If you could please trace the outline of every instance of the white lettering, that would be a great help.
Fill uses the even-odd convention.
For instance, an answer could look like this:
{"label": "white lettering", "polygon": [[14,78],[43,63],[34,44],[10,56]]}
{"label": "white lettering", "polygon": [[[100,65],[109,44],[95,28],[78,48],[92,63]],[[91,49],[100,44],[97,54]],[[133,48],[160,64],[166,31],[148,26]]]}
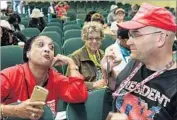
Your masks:
{"label": "white lettering", "polygon": [[[148,98],[149,99],[153,101],[158,101],[159,104],[163,104],[164,108],[170,101],[170,99],[163,94],[162,94],[157,90],[153,88],[148,87],[150,86],[145,85],[142,87],[141,85],[141,88],[137,88],[134,92]],[[126,89],[130,91],[134,89],[138,83],[135,81],[130,81],[126,84],[125,89]]]}
{"label": "white lettering", "polygon": [[152,88],[151,89],[151,90],[147,97],[148,98],[151,100],[156,101],[154,100],[155,94],[157,90],[156,90]]}

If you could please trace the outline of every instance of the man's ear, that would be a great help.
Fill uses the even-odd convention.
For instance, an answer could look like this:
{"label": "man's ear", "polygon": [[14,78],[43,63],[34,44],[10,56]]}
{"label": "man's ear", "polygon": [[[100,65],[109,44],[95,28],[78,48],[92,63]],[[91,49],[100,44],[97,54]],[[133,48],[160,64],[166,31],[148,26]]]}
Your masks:
{"label": "man's ear", "polygon": [[166,33],[160,33],[160,36],[158,40],[157,41],[157,45],[159,48],[163,46],[165,44],[166,38]]}

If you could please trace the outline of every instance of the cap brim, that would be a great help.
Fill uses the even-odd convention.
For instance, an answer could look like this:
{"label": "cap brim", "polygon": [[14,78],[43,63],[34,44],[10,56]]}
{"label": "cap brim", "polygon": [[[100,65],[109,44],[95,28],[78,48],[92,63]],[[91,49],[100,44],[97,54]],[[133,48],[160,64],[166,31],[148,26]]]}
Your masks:
{"label": "cap brim", "polygon": [[146,26],[148,26],[143,24],[142,24],[138,22],[134,21],[131,20],[131,21],[124,22],[117,24],[117,26],[125,29],[131,30],[145,27]]}

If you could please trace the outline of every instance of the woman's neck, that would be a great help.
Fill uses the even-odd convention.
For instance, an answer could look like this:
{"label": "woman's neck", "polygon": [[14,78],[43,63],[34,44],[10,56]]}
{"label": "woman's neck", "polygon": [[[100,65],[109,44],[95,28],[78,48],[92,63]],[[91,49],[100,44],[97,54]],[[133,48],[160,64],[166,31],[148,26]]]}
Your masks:
{"label": "woman's neck", "polygon": [[29,67],[35,79],[37,85],[41,84],[41,83],[45,82],[46,78],[47,80],[48,74],[48,68],[41,67],[37,65],[35,65],[29,62]]}
{"label": "woman's neck", "polygon": [[96,54],[97,52],[97,50],[91,50],[88,46],[87,48],[88,52],[92,54]]}

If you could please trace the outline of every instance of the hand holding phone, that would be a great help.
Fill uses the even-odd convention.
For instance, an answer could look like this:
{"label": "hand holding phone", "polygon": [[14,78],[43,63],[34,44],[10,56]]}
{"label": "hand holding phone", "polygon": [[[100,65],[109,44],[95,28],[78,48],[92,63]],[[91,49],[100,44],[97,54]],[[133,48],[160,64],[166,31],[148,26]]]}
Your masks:
{"label": "hand holding phone", "polygon": [[[35,86],[34,88],[31,96],[30,99],[31,102],[36,101],[40,101],[45,102],[47,98],[48,94],[48,90],[40,86]],[[43,106],[33,106],[41,109],[43,109]]]}

